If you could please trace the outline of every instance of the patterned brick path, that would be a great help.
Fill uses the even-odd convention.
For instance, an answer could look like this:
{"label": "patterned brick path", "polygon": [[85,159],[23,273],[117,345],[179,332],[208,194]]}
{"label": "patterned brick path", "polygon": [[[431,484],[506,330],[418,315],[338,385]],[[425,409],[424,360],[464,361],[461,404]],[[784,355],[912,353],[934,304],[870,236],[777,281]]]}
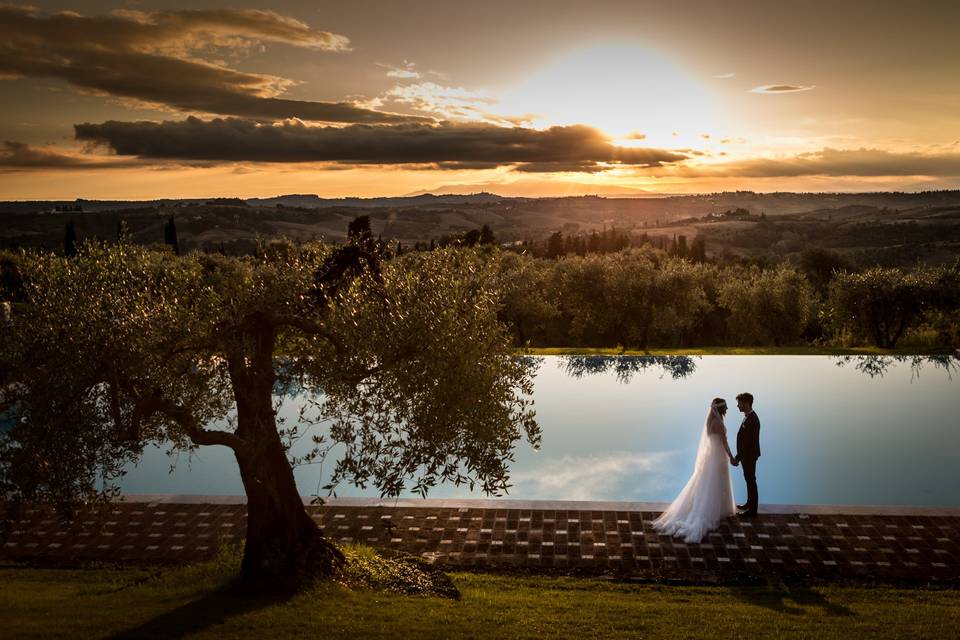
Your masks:
{"label": "patterned brick path", "polygon": [[[960,515],[882,515],[764,514],[753,520],[730,519],[699,544],[688,544],[656,534],[651,527],[656,511],[578,510],[499,508],[486,506],[344,506],[308,507],[327,534],[342,542],[358,542],[410,552],[447,567],[600,574],[651,579],[678,579],[717,582],[739,580],[748,575],[810,576],[819,578],[909,581],[960,584]],[[241,504],[154,502],[127,502],[82,516],[67,525],[45,510],[32,510],[13,522],[0,546],[0,560],[52,564],[92,561],[147,563],[183,563],[212,557],[221,541],[240,541],[245,533],[245,506]]]}

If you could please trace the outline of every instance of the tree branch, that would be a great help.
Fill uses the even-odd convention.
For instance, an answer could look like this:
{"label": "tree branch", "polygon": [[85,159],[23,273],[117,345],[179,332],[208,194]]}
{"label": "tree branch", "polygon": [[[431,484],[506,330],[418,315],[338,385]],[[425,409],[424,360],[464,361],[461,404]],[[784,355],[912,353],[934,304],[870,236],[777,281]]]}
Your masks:
{"label": "tree branch", "polygon": [[329,331],[321,324],[312,320],[291,315],[272,315],[269,320],[275,327],[289,327],[297,329],[305,334],[313,336],[321,337],[328,341],[340,355],[346,353],[346,347],[339,338]]}
{"label": "tree branch", "polygon": [[205,429],[197,422],[192,413],[172,401],[155,393],[139,402],[137,406],[138,411],[147,416],[156,413],[161,413],[178,424],[196,445],[224,445],[236,451],[244,449],[246,444],[244,440],[232,433],[216,430]]}

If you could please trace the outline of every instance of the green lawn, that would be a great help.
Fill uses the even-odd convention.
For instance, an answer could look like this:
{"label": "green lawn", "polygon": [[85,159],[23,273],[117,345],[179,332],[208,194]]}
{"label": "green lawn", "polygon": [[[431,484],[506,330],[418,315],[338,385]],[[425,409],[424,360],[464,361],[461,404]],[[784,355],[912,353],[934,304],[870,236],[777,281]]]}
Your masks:
{"label": "green lawn", "polygon": [[286,601],[234,596],[225,586],[231,571],[213,564],[159,571],[138,569],[36,569],[0,567],[0,638],[42,638],[148,637],[271,638],[292,635],[314,638],[542,638],[754,638],[777,637],[802,638],[956,638],[960,623],[960,590],[938,590],[826,586],[710,587],[636,585],[575,578],[509,577],[464,573],[451,574],[462,593],[461,601],[360,590],[325,584]]}
{"label": "green lawn", "polygon": [[952,353],[951,349],[947,348],[928,349],[908,348],[888,350],[871,347],[843,348],[837,347],[804,346],[790,346],[786,347],[710,347],[688,348],[651,348],[645,351],[614,348],[562,347],[531,348],[527,350],[518,349],[518,352],[534,355],[687,355],[693,356],[704,355],[935,355]]}

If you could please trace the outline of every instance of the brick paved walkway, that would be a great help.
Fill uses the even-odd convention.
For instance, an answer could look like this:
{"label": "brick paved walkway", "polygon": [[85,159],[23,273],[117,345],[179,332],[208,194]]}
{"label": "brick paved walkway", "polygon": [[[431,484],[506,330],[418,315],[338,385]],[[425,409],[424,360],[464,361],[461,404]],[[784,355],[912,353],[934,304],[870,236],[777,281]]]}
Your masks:
{"label": "brick paved walkway", "polygon": [[[359,506],[346,502],[308,509],[328,535],[340,540],[408,551],[445,567],[601,574],[648,579],[677,579],[716,582],[740,580],[749,575],[808,576],[827,579],[861,579],[960,584],[960,510],[931,511],[932,515],[890,515],[802,513],[767,513],[749,521],[730,519],[699,544],[688,544],[656,534],[650,525],[657,511],[601,509],[582,510],[583,503],[541,503],[549,508],[499,508],[488,501],[460,501],[458,506],[444,506],[444,501],[421,503],[426,506]],[[33,510],[14,523],[0,549],[0,560],[52,564],[92,561],[143,563],[183,563],[211,557],[222,540],[241,541],[245,531],[245,505],[157,501],[121,503],[65,524],[45,510]]]}

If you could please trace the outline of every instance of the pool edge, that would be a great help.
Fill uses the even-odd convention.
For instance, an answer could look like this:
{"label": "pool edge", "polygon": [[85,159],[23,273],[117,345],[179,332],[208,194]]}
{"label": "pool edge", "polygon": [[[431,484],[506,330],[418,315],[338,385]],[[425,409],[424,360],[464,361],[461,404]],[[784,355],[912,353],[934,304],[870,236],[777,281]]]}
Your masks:
{"label": "pool edge", "polygon": [[[390,499],[359,497],[339,497],[327,499],[324,504],[331,507],[449,508],[591,511],[661,512],[667,506],[666,502],[598,501],[490,499],[437,498],[419,499],[414,498]],[[759,513],[766,514],[866,515],[913,516],[960,516],[960,507],[903,506],[899,505],[817,505],[772,504],[760,506]],[[246,496],[199,495],[193,494],[124,494],[123,499],[128,502],[141,503],[165,503],[246,504]],[[302,496],[304,504],[310,504],[312,497]]]}

